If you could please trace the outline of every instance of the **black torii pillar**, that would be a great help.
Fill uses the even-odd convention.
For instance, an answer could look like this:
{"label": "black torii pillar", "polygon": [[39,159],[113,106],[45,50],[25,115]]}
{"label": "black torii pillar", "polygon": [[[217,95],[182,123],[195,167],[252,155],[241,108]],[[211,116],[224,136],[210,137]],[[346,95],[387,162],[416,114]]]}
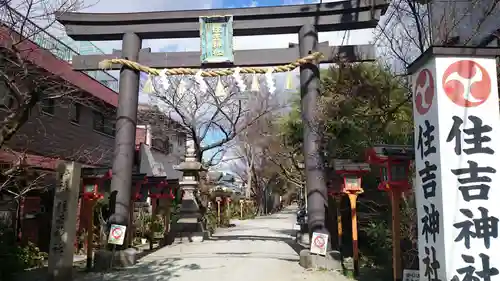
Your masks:
{"label": "black torii pillar", "polygon": [[[313,232],[317,232],[329,234],[325,224],[325,216],[327,205],[327,189],[325,179],[320,147],[321,143],[321,137],[316,116],[320,82],[320,74],[318,64],[312,63],[300,66],[300,73],[301,112],[304,129],[303,150],[305,161],[305,174],[306,178],[308,223],[309,237],[310,239]],[[305,24],[299,31],[299,49],[300,57],[304,57],[317,51],[318,47],[318,34],[313,24]]]}
{"label": "black torii pillar", "polygon": [[[132,181],[132,174],[135,150],[135,140],[137,113],[140,72],[126,67],[122,67],[120,71],[118,108],[117,112],[116,127],[115,146],[112,170],[113,174],[111,185],[111,193],[116,192],[116,199],[115,203],[112,207],[114,211],[110,219],[110,223],[129,226],[129,216]],[[123,37],[122,46],[122,58],[134,61],[138,61],[139,52],[141,48],[142,39],[135,33],[125,33]]]}

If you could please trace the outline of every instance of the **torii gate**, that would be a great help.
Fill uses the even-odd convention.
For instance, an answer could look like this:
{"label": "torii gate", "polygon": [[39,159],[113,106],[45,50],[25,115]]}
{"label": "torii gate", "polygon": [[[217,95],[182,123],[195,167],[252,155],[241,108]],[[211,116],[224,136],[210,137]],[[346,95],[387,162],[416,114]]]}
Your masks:
{"label": "torii gate", "polygon": [[[100,61],[120,57],[147,66],[161,68],[200,67],[200,52],[168,53],[151,53],[146,50],[141,51],[142,39],[194,38],[200,36],[200,17],[223,15],[231,15],[234,20],[232,31],[235,36],[285,34],[298,33],[300,46],[292,46],[287,49],[275,49],[234,51],[234,63],[220,63],[209,67],[254,66],[264,66],[286,64],[319,51],[325,56],[319,62],[324,63],[333,63],[339,56],[349,62],[375,60],[374,45],[369,45],[334,47],[327,44],[318,44],[318,32],[376,28],[381,15],[386,11],[388,5],[386,0],[347,0],[331,3],[273,7],[180,11],[102,14],[96,13],[57,13],[57,20],[65,26],[67,34],[73,39],[95,41],[122,40],[122,51],[107,55],[73,56],[72,63],[76,70],[96,70]],[[111,69],[120,70],[119,93],[119,103],[117,115],[115,149],[111,190],[117,192],[115,212],[111,219],[113,223],[127,225],[129,204],[134,144],[137,113],[139,84],[139,72],[119,65],[113,65]],[[310,61],[300,67],[301,99],[304,128],[304,148],[306,176],[306,186],[308,194],[309,231],[328,233],[325,227],[325,211],[327,191],[320,154],[320,137],[317,130],[312,127],[316,112],[316,101],[319,91],[319,69],[315,62]]]}

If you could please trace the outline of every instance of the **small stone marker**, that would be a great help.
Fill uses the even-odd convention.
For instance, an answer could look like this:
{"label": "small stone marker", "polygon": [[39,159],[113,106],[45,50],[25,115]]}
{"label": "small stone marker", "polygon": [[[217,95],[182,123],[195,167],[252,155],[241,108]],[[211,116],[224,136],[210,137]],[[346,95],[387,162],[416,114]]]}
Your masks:
{"label": "small stone marker", "polygon": [[327,234],[317,233],[318,232],[313,232],[310,250],[311,253],[320,255],[325,256],[329,237]]}
{"label": "small stone marker", "polygon": [[58,164],[56,177],[57,181],[55,190],[53,211],[48,264],[49,280],[54,281],[63,281],[72,280],[73,266],[74,242],[76,238],[76,225],[77,221],[76,217],[78,204],[78,198],[80,189],[81,165],[74,162],[69,164],[63,163]]}
{"label": "small stone marker", "polygon": [[420,275],[419,270],[404,269],[403,272],[403,281],[419,281],[420,279]]}
{"label": "small stone marker", "polygon": [[123,225],[112,224],[110,230],[109,236],[108,239],[108,243],[114,245],[123,245],[125,236],[126,230],[127,227]]}

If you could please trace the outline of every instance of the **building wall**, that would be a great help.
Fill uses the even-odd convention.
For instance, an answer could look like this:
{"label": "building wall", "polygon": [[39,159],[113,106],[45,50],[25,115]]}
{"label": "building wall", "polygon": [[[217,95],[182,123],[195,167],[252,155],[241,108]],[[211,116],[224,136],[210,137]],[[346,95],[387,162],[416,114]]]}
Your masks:
{"label": "building wall", "polygon": [[500,23],[498,19],[500,16],[500,4],[495,0],[482,0],[460,1],[438,1],[434,0],[431,5],[432,17],[433,36],[435,44],[438,45],[443,42],[446,34],[450,34],[446,37],[460,36],[460,40],[457,45],[464,45],[477,46],[483,38],[491,34],[495,31],[500,28]]}
{"label": "building wall", "polygon": [[[58,99],[55,103],[53,115],[42,112],[43,104],[39,103],[32,111],[28,120],[15,135],[8,144],[9,147],[18,151],[25,151],[29,153],[55,158],[69,159],[83,163],[101,165],[111,165],[114,142],[114,136],[99,132],[94,129],[94,116],[93,109],[80,105],[80,115],[78,123],[70,121],[70,105],[71,101]],[[5,91],[0,87],[0,101],[5,95]]]}
{"label": "building wall", "polygon": [[[113,153],[114,140],[113,131],[106,129],[109,134],[95,130],[103,128],[94,126],[94,110],[101,108],[95,105],[95,109],[80,105],[79,118],[71,118],[70,105],[76,99],[66,100],[62,99],[55,99],[52,115],[41,111],[47,108],[47,104],[42,101],[33,109],[28,120],[7,144],[8,147],[20,152],[39,155],[52,158],[71,160],[86,164],[111,166]],[[50,234],[53,200],[53,191],[50,187],[55,185],[51,181],[55,176],[48,171],[44,178],[44,185],[49,189],[38,197],[26,198],[23,213],[30,214],[39,211],[35,217],[30,216],[21,218],[21,241],[25,243],[29,241],[34,243],[43,251],[49,251]],[[0,86],[0,101],[6,106],[5,89]],[[106,115],[113,116],[112,108],[102,108]],[[89,102],[89,98],[78,101]],[[113,122],[104,122],[109,125]],[[110,117],[106,120],[115,119]]]}
{"label": "building wall", "polygon": [[149,176],[165,176],[169,179],[179,179],[183,174],[173,168],[174,166],[180,164],[184,159],[186,147],[186,135],[176,130],[169,130],[164,126],[160,133],[149,125],[138,125],[136,131],[136,144],[139,149],[139,166],[140,173],[145,173]]}
{"label": "building wall", "polygon": [[169,179],[181,179],[182,173],[174,169],[174,166],[180,164],[181,158],[177,155],[171,153],[167,154],[161,151],[155,149],[143,143],[140,148],[140,173],[145,173],[149,176],[165,176]]}

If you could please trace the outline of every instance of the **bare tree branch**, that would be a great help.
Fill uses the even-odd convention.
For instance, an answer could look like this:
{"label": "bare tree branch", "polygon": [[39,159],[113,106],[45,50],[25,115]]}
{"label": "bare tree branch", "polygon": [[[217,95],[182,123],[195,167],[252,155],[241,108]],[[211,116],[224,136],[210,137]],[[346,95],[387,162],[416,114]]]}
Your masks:
{"label": "bare tree branch", "polygon": [[[205,164],[209,165],[217,165],[222,159],[215,161],[233,140],[261,118],[279,108],[280,105],[269,102],[274,97],[265,90],[265,85],[261,85],[261,93],[257,94],[248,92],[242,92],[236,87],[232,77],[205,78],[207,90],[202,92],[193,77],[183,77],[169,76],[170,87],[165,90],[158,79],[153,80],[155,91],[151,96],[152,103],[160,109],[160,113],[168,116],[179,124],[178,129],[186,133],[189,138],[194,140],[196,154],[199,161],[204,161],[203,156],[209,151],[215,151]],[[226,95],[221,96],[216,90],[218,83],[222,83]],[[150,123],[155,123],[155,117],[151,116]],[[249,76],[244,78],[248,80]]]}

